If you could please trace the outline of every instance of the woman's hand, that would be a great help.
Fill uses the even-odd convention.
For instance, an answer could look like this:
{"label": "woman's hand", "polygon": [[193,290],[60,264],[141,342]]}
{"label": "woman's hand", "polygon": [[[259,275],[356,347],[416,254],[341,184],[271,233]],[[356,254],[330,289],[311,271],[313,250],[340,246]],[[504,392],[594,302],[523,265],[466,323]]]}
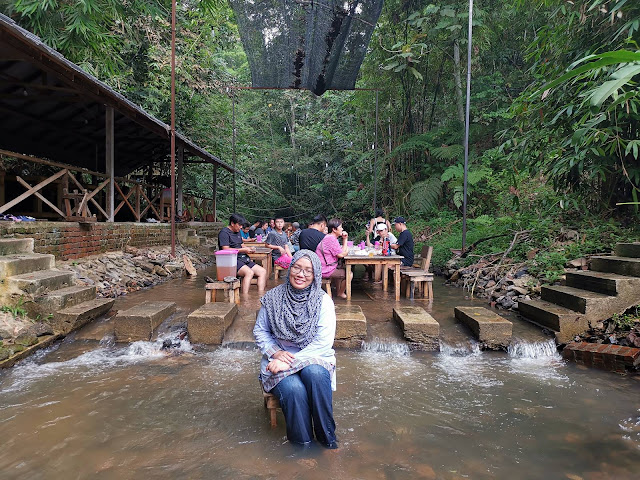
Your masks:
{"label": "woman's hand", "polygon": [[271,361],[270,361],[267,366],[267,370],[274,374],[276,374],[282,371],[288,370],[291,366],[289,364],[285,362],[280,360],[275,359]]}
{"label": "woman's hand", "polygon": [[272,358],[276,359],[288,364],[289,365],[291,365],[295,358],[293,354],[285,350],[279,350],[274,355],[273,353]]}

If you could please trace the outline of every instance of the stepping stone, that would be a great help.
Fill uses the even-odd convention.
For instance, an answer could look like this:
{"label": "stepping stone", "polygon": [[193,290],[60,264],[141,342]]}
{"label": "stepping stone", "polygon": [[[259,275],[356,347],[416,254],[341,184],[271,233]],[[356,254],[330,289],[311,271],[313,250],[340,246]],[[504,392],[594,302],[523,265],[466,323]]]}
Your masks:
{"label": "stepping stone", "polygon": [[625,257],[619,256],[593,256],[591,259],[590,269],[595,271],[615,273],[622,275],[633,276],[640,277],[640,258]]}
{"label": "stepping stone", "polygon": [[403,329],[405,338],[411,342],[415,343],[416,349],[425,350],[439,350],[439,323],[428,313],[422,307],[408,306],[396,307],[393,310],[394,319],[400,324]]}
{"label": "stepping stone", "polygon": [[469,327],[483,347],[483,348],[497,350],[505,350],[510,342],[512,335],[512,323],[488,309],[481,307],[454,307],[455,318],[464,323]]}
{"label": "stepping stone", "polygon": [[615,255],[621,257],[625,257],[640,258],[640,242],[636,242],[632,243],[618,243],[615,248]]}
{"label": "stepping stone", "polygon": [[61,289],[50,291],[35,298],[35,302],[43,309],[50,312],[95,299],[96,297],[96,286],[70,286]]}
{"label": "stepping stone", "polygon": [[113,305],[115,300],[111,299],[98,298],[63,309],[54,314],[52,325],[57,333],[66,334],[83,326],[87,323],[107,313]]}
{"label": "stepping stone", "polygon": [[221,303],[209,303],[204,305],[193,312],[187,318],[187,325],[189,340],[191,343],[202,344],[209,344],[218,345],[222,343],[226,329],[230,326],[238,310],[237,304],[219,302]]}
{"label": "stepping stone", "polygon": [[123,312],[118,313],[115,320],[115,334],[117,342],[150,341],[153,332],[162,322],[176,311],[176,303],[172,302],[157,302],[147,301],[130,308]]}
{"label": "stepping stone", "polygon": [[334,347],[339,348],[360,348],[367,334],[367,325],[366,318],[359,305],[335,305],[336,317],[336,333],[334,343]]}
{"label": "stepping stone", "polygon": [[588,318],[584,315],[556,304],[536,299],[530,300],[521,300],[518,304],[518,311],[523,315],[526,320],[555,332],[556,341],[560,344],[564,344],[571,341],[575,336],[585,331],[589,328],[589,323]]}

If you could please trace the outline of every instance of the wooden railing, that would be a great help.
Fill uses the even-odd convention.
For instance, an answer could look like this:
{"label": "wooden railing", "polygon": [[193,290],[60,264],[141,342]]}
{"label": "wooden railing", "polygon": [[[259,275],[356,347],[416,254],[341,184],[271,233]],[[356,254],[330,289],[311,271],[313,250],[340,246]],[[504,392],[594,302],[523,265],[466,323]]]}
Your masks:
{"label": "wooden railing", "polygon": [[[3,150],[0,149],[0,154],[33,163],[61,169],[48,177],[25,177],[18,175],[10,175],[0,170],[0,214],[7,213],[32,196],[37,200],[37,208],[32,211],[22,211],[14,213],[30,215],[37,218],[48,217],[59,217],[67,221],[90,222],[108,220],[107,190],[110,180],[106,174]],[[147,184],[123,177],[114,177],[114,221],[126,221],[131,220],[139,222],[144,218],[154,218],[160,221],[170,220],[170,190],[161,185]],[[188,210],[188,219],[199,218],[204,221],[212,216],[215,220],[215,203],[210,199],[184,195],[184,210]],[[8,183],[14,181],[27,190],[6,202]],[[51,212],[42,211],[43,204],[50,208]],[[92,181],[95,177],[95,183],[82,182],[88,177]]]}

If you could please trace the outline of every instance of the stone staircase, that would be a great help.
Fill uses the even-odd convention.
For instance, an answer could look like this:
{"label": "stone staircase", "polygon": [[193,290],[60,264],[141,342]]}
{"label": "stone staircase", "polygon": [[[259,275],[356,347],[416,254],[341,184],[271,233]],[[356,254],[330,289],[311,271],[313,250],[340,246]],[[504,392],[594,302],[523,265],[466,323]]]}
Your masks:
{"label": "stone staircase", "polygon": [[542,287],[540,300],[519,301],[518,311],[528,320],[556,332],[556,341],[563,344],[572,340],[574,336],[587,330],[591,325],[609,318],[614,314],[623,312],[629,308],[640,304],[640,243],[618,243],[613,256],[591,256],[591,271],[567,272],[565,285]]}
{"label": "stone staircase", "polygon": [[22,298],[23,304],[32,318],[39,318],[50,323],[57,334],[65,335],[94,319],[108,312],[114,303],[113,299],[96,299],[96,288],[92,286],[73,286],[73,273],[55,270],[55,255],[34,253],[34,240],[30,238],[0,238],[0,297],[4,303],[9,302],[16,298]]}

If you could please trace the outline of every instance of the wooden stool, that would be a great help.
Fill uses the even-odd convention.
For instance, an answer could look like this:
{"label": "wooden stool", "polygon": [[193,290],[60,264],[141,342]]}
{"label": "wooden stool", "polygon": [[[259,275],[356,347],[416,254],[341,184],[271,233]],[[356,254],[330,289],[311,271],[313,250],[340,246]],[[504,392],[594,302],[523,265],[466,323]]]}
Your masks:
{"label": "wooden stool", "polygon": [[331,281],[331,279],[327,279],[323,278],[322,280],[322,284],[325,288],[330,298],[332,298]]}
{"label": "wooden stool", "polygon": [[285,273],[288,269],[282,267],[276,264],[274,267],[274,279],[277,280],[279,279],[279,272],[284,271]]}
{"label": "wooden stool", "polygon": [[263,389],[264,407],[269,411],[270,419],[270,424],[273,429],[277,426],[277,409],[281,409],[279,401],[277,397],[271,393],[265,392]]}
{"label": "wooden stool", "polygon": [[225,277],[225,281],[218,281],[211,283],[205,283],[205,303],[216,303],[216,290],[223,290],[224,294],[224,301],[231,303],[240,303],[240,280],[234,277]]}

